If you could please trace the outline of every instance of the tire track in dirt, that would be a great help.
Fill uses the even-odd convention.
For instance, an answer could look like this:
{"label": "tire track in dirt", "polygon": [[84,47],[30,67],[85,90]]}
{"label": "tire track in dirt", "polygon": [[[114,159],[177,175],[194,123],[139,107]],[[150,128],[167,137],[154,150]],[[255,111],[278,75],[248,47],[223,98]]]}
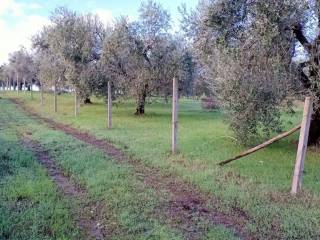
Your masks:
{"label": "tire track in dirt", "polygon": [[66,196],[75,200],[80,203],[80,207],[76,209],[77,211],[74,215],[79,228],[84,234],[87,240],[88,239],[100,240],[108,238],[109,234],[105,228],[100,227],[102,218],[103,208],[101,203],[91,201],[87,195],[87,190],[79,186],[66,176],[60,168],[56,164],[54,159],[50,157],[47,151],[45,151],[39,143],[29,138],[30,137],[23,136],[21,140],[22,144],[28,149],[34,153],[37,159],[43,167],[45,167],[49,176],[52,180],[57,186],[60,191]]}
{"label": "tire track in dirt", "polygon": [[[129,157],[123,152],[105,140],[99,139],[89,133],[81,131],[72,127],[41,116],[32,109],[24,105],[24,103],[16,99],[11,100],[18,105],[28,114],[39,119],[52,129],[62,131],[71,136],[85,143],[103,151],[107,155],[112,157],[119,162],[124,162],[130,164],[136,174],[145,184],[153,189],[158,193],[160,204],[155,211],[160,216],[164,216],[170,225],[181,231],[187,239],[200,239],[204,236],[210,225],[220,225],[234,232],[235,235],[241,239],[258,239],[254,235],[245,230],[245,226],[249,219],[247,215],[241,210],[226,214],[219,210],[219,201],[211,195],[201,192],[194,186],[187,182],[183,181],[176,177],[169,174],[165,174],[159,169],[146,166],[137,160]],[[163,200],[163,193],[169,194],[169,198]]]}

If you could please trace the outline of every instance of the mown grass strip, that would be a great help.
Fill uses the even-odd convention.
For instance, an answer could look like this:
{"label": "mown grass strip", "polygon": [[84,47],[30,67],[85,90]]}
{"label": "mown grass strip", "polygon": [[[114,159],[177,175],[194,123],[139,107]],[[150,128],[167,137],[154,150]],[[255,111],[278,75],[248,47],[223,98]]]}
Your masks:
{"label": "mown grass strip", "polygon": [[[158,215],[163,215],[170,220],[172,225],[178,229],[189,239],[197,239],[207,233],[209,228],[218,225],[224,226],[235,232],[237,236],[247,239],[253,238],[245,231],[244,226],[246,220],[243,216],[236,213],[230,213],[230,216],[224,214],[217,210],[216,199],[212,199],[208,198],[200,192],[195,189],[190,184],[185,183],[170,175],[161,173],[160,169],[155,169],[144,166],[134,159],[130,159],[117,149],[104,141],[99,140],[89,134],[80,132],[72,128],[62,124],[58,124],[49,119],[38,117],[50,127],[54,129],[63,131],[67,134],[76,138],[83,142],[101,150],[107,154],[113,156],[116,160],[127,164],[131,167],[135,175],[141,177],[145,184],[158,194],[156,196],[159,200],[159,207]],[[160,192],[165,192],[169,196],[161,196]],[[29,112],[33,117],[37,114]]]}
{"label": "mown grass strip", "polygon": [[107,239],[109,234],[107,229],[101,227],[100,221],[101,216],[100,212],[104,211],[105,209],[98,207],[101,205],[97,202],[95,202],[88,198],[87,193],[87,189],[79,186],[68,177],[65,174],[56,164],[54,159],[49,155],[47,151],[43,150],[42,146],[37,142],[32,140],[26,136],[22,136],[22,144],[26,147],[33,152],[37,159],[42,165],[43,167],[47,169],[47,173],[59,189],[61,193],[68,197],[71,202],[77,203],[77,205],[73,207],[76,213],[77,214],[73,214],[77,224],[84,234],[86,239],[99,240]]}
{"label": "mown grass strip", "polygon": [[[32,133],[32,137],[43,144],[46,149],[53,154],[64,169],[88,188],[94,198],[102,200],[105,199],[108,206],[115,214],[109,217],[113,217],[128,229],[128,236],[122,232],[116,232],[116,239],[132,238],[141,235],[142,239],[182,239],[182,234],[170,228],[171,220],[166,218],[165,213],[155,210],[160,207],[159,196],[154,191],[146,187],[142,181],[138,181],[129,165],[121,164],[120,166],[111,159],[106,158],[104,154],[100,151],[91,147],[86,146],[82,143],[60,132],[50,130],[36,123],[27,125]],[[218,236],[222,236],[229,235],[229,239],[233,239],[233,232],[222,227],[216,227],[198,217],[198,223],[191,229],[184,229],[184,236],[188,239],[207,239],[207,233],[216,231]],[[197,229],[202,224],[200,233]],[[165,195],[161,199],[168,199]],[[176,223],[175,227],[182,224]],[[108,216],[104,217],[108,220]]]}
{"label": "mown grass strip", "polygon": [[70,202],[59,193],[56,187],[50,180],[46,174],[46,171],[40,166],[32,153],[21,146],[14,127],[14,115],[10,112],[6,111],[1,100],[0,105],[1,114],[0,115],[0,210],[0,239],[6,240],[13,240],[30,239],[34,240],[75,239],[83,239],[79,229],[77,228],[70,211],[72,202]]}
{"label": "mown grass strip", "polygon": [[[40,112],[38,100],[33,100],[20,96],[23,101],[42,115],[83,130],[88,131],[100,139],[107,139],[148,166],[160,168],[164,172],[169,172],[176,176],[190,182],[203,191],[218,197],[221,210],[227,213],[235,211],[248,213],[251,221],[246,227],[258,235],[260,239],[275,239],[279,238],[292,239],[317,239],[320,235],[320,198],[319,191],[320,187],[319,168],[319,150],[310,149],[305,167],[303,193],[294,199],[289,194],[292,177],[296,148],[295,142],[298,136],[293,136],[249,157],[246,161],[242,161],[222,169],[215,166],[218,161],[232,156],[240,152],[244,149],[231,138],[232,134],[229,129],[221,111],[208,112],[200,111],[199,102],[191,100],[181,99],[179,139],[181,154],[173,157],[168,154],[170,147],[170,106],[160,102],[156,102],[146,107],[147,112],[146,116],[137,118],[133,114],[132,110],[134,106],[132,102],[121,102],[114,109],[114,129],[106,131],[105,122],[105,105],[102,101],[95,99],[93,105],[83,107],[80,115],[77,119],[72,116],[72,97],[65,95],[60,96],[60,111],[57,115],[51,112],[51,94],[46,95],[47,103]],[[300,122],[301,112],[298,107],[295,115],[283,113],[284,125],[288,129]]]}

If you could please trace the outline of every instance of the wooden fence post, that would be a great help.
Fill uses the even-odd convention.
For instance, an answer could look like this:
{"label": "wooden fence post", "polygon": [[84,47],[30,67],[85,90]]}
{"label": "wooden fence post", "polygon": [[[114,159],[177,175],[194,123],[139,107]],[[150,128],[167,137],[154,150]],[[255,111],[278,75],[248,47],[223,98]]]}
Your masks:
{"label": "wooden fence post", "polygon": [[54,111],[56,114],[57,110],[57,83],[55,79],[54,82],[54,103],[53,101],[54,107]]}
{"label": "wooden fence post", "polygon": [[25,96],[27,91],[26,84],[26,80],[24,76],[23,78],[23,86],[22,90],[24,90],[24,91]]}
{"label": "wooden fence post", "polygon": [[108,81],[108,128],[111,129],[112,127],[112,98],[111,83],[112,82]]}
{"label": "wooden fence post", "polygon": [[79,115],[80,111],[80,99],[78,91],[75,89],[74,92],[74,116],[77,117]]}
{"label": "wooden fence post", "polygon": [[18,73],[16,77],[17,83],[17,93],[19,93],[19,84],[20,86],[19,81],[19,75]]}
{"label": "wooden fence post", "polygon": [[299,143],[297,153],[295,166],[292,184],[291,193],[291,194],[295,194],[301,189],[302,179],[303,170],[304,166],[304,162],[306,157],[308,140],[309,135],[310,125],[312,113],[312,102],[310,97],[306,97],[305,102],[304,108],[303,117],[301,124],[301,128],[300,132]]}
{"label": "wooden fence post", "polygon": [[[7,85],[6,90],[9,91],[11,90],[11,81],[9,80],[9,76],[7,79]],[[10,89],[9,87],[10,85]]]}
{"label": "wooden fence post", "polygon": [[43,90],[44,92],[43,85],[41,82],[40,89],[40,102],[42,107],[44,104],[44,97]]}
{"label": "wooden fence post", "polygon": [[177,151],[177,140],[178,122],[178,83],[176,78],[173,78],[173,90],[172,109],[172,152],[174,155]]}
{"label": "wooden fence post", "polygon": [[74,114],[76,118],[78,115],[78,103],[79,99],[78,101],[78,95],[76,90],[75,88],[74,95],[74,112],[75,110]]}
{"label": "wooden fence post", "polygon": [[31,100],[33,100],[33,88],[32,83],[31,81],[30,90]]}

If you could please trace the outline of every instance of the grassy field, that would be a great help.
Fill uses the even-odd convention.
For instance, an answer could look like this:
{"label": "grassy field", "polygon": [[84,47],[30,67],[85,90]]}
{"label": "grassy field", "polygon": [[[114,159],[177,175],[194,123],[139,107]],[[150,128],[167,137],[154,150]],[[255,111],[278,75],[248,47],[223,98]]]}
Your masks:
{"label": "grassy field", "polygon": [[[154,214],[159,202],[159,198],[152,189],[148,188],[133,172],[129,165],[116,163],[113,159],[107,157],[100,151],[84,144],[59,131],[52,130],[26,115],[16,108],[15,104],[0,98],[0,108],[2,113],[0,117],[1,129],[1,147],[0,151],[1,177],[4,177],[1,183],[0,195],[2,200],[0,204],[0,239],[86,239],[78,228],[76,223],[72,220],[77,211],[78,202],[66,199],[60,194],[46,175],[45,171],[37,162],[32,153],[22,147],[19,141],[19,136],[25,134],[42,145],[55,159],[66,175],[87,188],[91,199],[100,203],[101,207],[100,212],[103,226],[110,232],[108,239],[177,239],[184,239],[182,233],[170,226],[168,220],[160,214]],[[208,226],[202,239],[228,239],[236,239],[231,231],[220,226]]]}
{"label": "grassy field", "polygon": [[17,127],[26,126],[27,122],[15,111],[13,106],[9,107],[6,101],[0,100],[0,107],[1,111],[0,118],[0,239],[18,240],[23,239],[41,240],[46,239],[77,239],[81,237],[79,230],[76,226],[71,213],[71,202],[64,198],[47,176],[43,168],[40,166],[31,152],[23,148],[17,136]]}
{"label": "grassy field", "polygon": [[[320,181],[320,163],[319,150],[309,150],[305,166],[303,185],[303,192],[298,196],[294,198],[289,195],[294,163],[298,133],[246,158],[222,168],[217,166],[218,162],[244,150],[240,143],[235,140],[227,124],[227,120],[220,111],[208,112],[201,111],[199,102],[185,99],[181,101],[179,115],[179,154],[173,157],[170,153],[171,113],[170,109],[171,105],[160,102],[155,102],[146,106],[146,115],[142,117],[133,116],[134,104],[126,101],[117,103],[114,109],[114,128],[110,130],[106,129],[106,105],[100,100],[94,98],[94,104],[82,107],[80,115],[76,119],[73,115],[73,97],[69,95],[63,95],[58,98],[58,113],[52,113],[52,96],[45,95],[46,103],[44,107],[40,107],[39,97],[36,93],[32,101],[28,95],[12,93],[7,94],[2,97],[18,97],[42,115],[90,132],[99,138],[106,139],[146,165],[159,167],[164,172],[171,172],[179,178],[187,180],[201,190],[218,198],[220,203],[221,210],[227,213],[233,211],[242,211],[250,220],[246,227],[253,233],[258,233],[260,239],[320,239],[320,201],[319,197]],[[114,214],[125,228],[131,231],[125,231],[124,237],[138,236],[139,230],[135,221],[137,213],[143,228],[152,229],[163,239],[178,239],[182,237],[169,227],[156,220],[150,221],[148,210],[153,208],[156,200],[150,189],[145,189],[126,168],[120,168],[112,165],[112,161],[108,162],[109,166],[104,170],[100,168],[101,161],[106,162],[102,155],[84,147],[78,152],[81,143],[64,144],[64,140],[70,142],[63,134],[50,131],[34,123],[32,127],[34,137],[45,144],[49,150],[55,141],[62,143],[55,146],[57,158],[62,166],[90,188],[93,197],[103,199],[114,195],[108,193],[108,185],[113,184],[124,186],[115,198],[123,200],[123,205],[112,205],[112,198],[109,207],[114,210]],[[283,114],[284,123],[287,129],[297,124],[300,120],[302,114],[299,109],[294,115]],[[211,229],[206,238],[211,239],[216,239],[227,234],[225,230]],[[130,192],[126,194],[131,184],[138,189],[142,189],[142,196],[132,199]],[[119,171],[119,175],[124,176],[118,184],[107,177],[114,171]],[[93,159],[92,167],[85,159]],[[130,202],[128,209],[120,206],[128,206],[128,201],[135,201],[139,202]],[[142,205],[144,214],[140,215]],[[137,205],[137,209],[130,208]]]}

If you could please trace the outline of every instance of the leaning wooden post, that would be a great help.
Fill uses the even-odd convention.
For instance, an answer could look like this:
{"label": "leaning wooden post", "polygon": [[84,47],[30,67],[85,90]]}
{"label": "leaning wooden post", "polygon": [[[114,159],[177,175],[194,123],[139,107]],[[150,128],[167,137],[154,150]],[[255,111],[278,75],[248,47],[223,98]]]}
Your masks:
{"label": "leaning wooden post", "polygon": [[112,96],[111,85],[111,81],[108,81],[108,128],[111,129],[112,127]]}
{"label": "leaning wooden post", "polygon": [[177,140],[178,122],[178,83],[176,78],[173,78],[173,88],[172,107],[172,152],[174,155],[177,151]]}
{"label": "leaning wooden post", "polygon": [[303,116],[300,133],[298,148],[297,153],[295,166],[292,184],[291,193],[291,194],[295,194],[301,189],[302,179],[302,175],[304,166],[304,162],[306,157],[308,140],[309,135],[310,125],[312,113],[312,102],[310,97],[306,97],[305,102]]}

